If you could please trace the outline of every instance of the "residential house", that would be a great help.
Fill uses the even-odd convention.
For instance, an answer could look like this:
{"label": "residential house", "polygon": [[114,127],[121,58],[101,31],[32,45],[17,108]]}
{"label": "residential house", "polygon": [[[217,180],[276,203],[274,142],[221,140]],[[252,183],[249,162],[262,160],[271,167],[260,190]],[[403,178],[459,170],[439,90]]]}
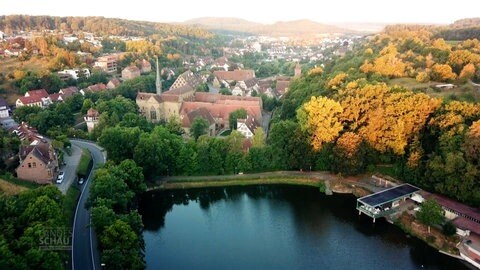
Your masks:
{"label": "residential house", "polygon": [[70,87],[64,88],[59,90],[59,94],[63,95],[62,96],[62,99],[65,100],[70,97],[77,93],[79,93],[79,91],[77,87],[72,86]]}
{"label": "residential house", "polygon": [[9,117],[9,109],[8,104],[6,100],[0,97],[0,118],[5,118]]}
{"label": "residential house", "polygon": [[41,108],[47,107],[52,104],[52,101],[49,96],[46,90],[44,89],[38,89],[36,90],[31,90],[26,93],[24,97],[21,97],[16,100],[16,107],[27,106],[34,106],[43,107]]}
{"label": "residential house", "polygon": [[19,157],[20,163],[16,170],[17,176],[18,178],[41,184],[47,184],[52,183],[58,171],[58,161],[57,156],[51,144],[46,141],[35,141],[28,145],[20,145]]}
{"label": "residential house", "polygon": [[207,135],[210,136],[215,136],[216,132],[215,121],[211,114],[210,113],[206,108],[199,108],[197,109],[184,114],[180,114],[180,117],[182,122],[182,126],[185,131],[186,134],[190,134],[190,129],[192,124],[196,118],[201,118],[205,119],[208,123]]}
{"label": "residential house", "polygon": [[152,68],[151,63],[145,59],[143,59],[141,65],[141,73],[147,73],[151,72]]}
{"label": "residential house", "polygon": [[84,68],[82,69],[66,69],[62,71],[57,72],[58,75],[60,76],[64,75],[63,76],[67,75],[71,77],[72,79],[77,80],[81,77],[89,78],[90,76],[90,71],[88,68]]}
{"label": "residential house", "polygon": [[86,116],[84,117],[84,121],[85,121],[87,125],[87,129],[90,134],[99,122],[99,116],[100,116],[98,111],[92,108],[90,108],[87,112]]}
{"label": "residential house", "polygon": [[108,56],[103,56],[98,58],[96,62],[94,62],[94,67],[96,67],[103,71],[108,73],[111,74],[115,74],[117,71],[117,56],[115,55],[106,55]]}
{"label": "residential house", "polygon": [[16,170],[18,178],[42,184],[47,184],[52,183],[58,171],[58,158],[51,144],[32,127],[23,121],[18,127],[12,131],[24,142],[30,143],[28,144],[23,143],[20,147],[19,156],[20,163]]}
{"label": "residential house", "polygon": [[[87,87],[86,91],[95,92],[99,92],[103,91],[107,89],[107,86],[103,83],[99,83],[97,84],[91,85]],[[83,91],[82,89],[81,92]]]}
{"label": "residential house", "polygon": [[107,89],[114,89],[118,87],[121,83],[119,79],[115,78],[111,78],[107,84]]}
{"label": "residential house", "polygon": [[247,119],[237,119],[237,131],[238,131],[247,138],[247,139],[252,138],[255,133],[255,131],[260,125],[255,119],[253,116],[247,115]]}
{"label": "residential house", "polygon": [[215,60],[212,64],[211,67],[211,69],[218,68],[216,69],[220,68],[224,70],[224,71],[228,71],[230,67],[234,65],[233,63],[228,60],[228,58],[223,56],[216,59]]}
{"label": "residential house", "polygon": [[141,74],[141,73],[139,68],[135,66],[131,66],[124,68],[122,71],[122,79],[125,80],[133,79],[140,76]]}
{"label": "residential house", "polygon": [[290,84],[290,80],[287,78],[278,78],[276,84],[276,90],[275,88],[278,97],[281,97],[285,95],[288,91],[288,89]]}

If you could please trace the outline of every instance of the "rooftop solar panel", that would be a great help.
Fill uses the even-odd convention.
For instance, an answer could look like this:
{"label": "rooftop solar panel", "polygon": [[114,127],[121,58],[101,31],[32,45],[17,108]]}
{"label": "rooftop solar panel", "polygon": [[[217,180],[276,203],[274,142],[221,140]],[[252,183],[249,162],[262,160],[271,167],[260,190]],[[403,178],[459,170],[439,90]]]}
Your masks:
{"label": "rooftop solar panel", "polygon": [[358,200],[370,206],[375,207],[402,197],[410,194],[420,190],[420,189],[416,187],[409,184],[403,184],[377,193],[376,193],[363,197]]}

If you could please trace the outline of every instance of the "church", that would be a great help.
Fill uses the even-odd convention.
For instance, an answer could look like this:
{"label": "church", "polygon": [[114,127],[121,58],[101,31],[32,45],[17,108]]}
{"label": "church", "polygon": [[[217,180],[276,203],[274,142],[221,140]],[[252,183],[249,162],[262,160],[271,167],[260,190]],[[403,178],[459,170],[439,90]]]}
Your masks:
{"label": "church", "polygon": [[[190,71],[187,71],[180,75],[169,90],[162,93],[159,67],[157,58],[156,67],[156,93],[139,92],[136,97],[136,101],[141,113],[149,122],[156,123],[167,121],[173,117],[177,117],[181,122],[184,129],[188,130],[193,119],[186,119],[196,110],[202,110],[202,115],[209,114],[207,118],[215,120],[215,129],[217,132],[223,129],[229,128],[228,123],[229,114],[237,109],[244,108],[251,117],[255,117],[260,123],[262,118],[262,98],[255,97],[223,96],[225,95],[200,92],[196,93],[196,89],[203,81]],[[210,132],[210,135],[214,136],[216,132]]]}

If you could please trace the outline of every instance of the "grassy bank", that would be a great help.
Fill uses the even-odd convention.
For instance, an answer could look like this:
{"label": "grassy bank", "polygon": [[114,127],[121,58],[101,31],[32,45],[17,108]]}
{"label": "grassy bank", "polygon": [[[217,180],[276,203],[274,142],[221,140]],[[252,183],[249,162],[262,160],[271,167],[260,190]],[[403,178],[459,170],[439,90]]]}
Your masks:
{"label": "grassy bank", "polygon": [[89,175],[88,174],[92,165],[92,158],[91,154],[89,150],[85,148],[82,149],[82,154],[80,159],[79,164],[77,168],[77,175],[80,177],[86,178],[85,177]]}
{"label": "grassy bank", "polygon": [[63,208],[64,216],[68,218],[69,225],[73,225],[73,220],[76,207],[78,198],[79,198],[81,192],[79,188],[74,185],[76,184],[72,184],[68,190],[67,193],[64,198],[63,204]]}
{"label": "grassy bank", "polygon": [[315,179],[302,177],[293,176],[289,177],[280,177],[276,176],[274,177],[260,177],[236,179],[225,179],[221,180],[217,179],[198,179],[192,180],[187,178],[183,179],[169,180],[168,182],[162,183],[149,187],[149,190],[183,189],[188,188],[219,187],[220,186],[236,186],[259,185],[277,184],[300,185],[318,187],[323,192],[325,189],[324,181],[319,179]]}
{"label": "grassy bank", "polygon": [[0,177],[1,179],[7,182],[17,186],[26,188],[27,189],[33,189],[38,187],[42,185],[36,183],[24,180],[19,180],[21,179],[15,178],[12,174],[8,173],[4,173],[6,174],[0,175]]}
{"label": "grassy bank", "polygon": [[11,183],[4,180],[0,178],[0,193],[2,193],[2,192],[8,195],[16,195],[25,190],[28,190],[28,188],[14,184]]}

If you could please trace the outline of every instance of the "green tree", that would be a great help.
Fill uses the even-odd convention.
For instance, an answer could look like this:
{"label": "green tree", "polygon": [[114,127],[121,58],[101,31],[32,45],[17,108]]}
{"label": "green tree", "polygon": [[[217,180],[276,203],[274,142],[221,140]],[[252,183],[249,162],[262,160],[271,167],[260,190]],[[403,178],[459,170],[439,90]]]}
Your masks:
{"label": "green tree", "polygon": [[266,136],[264,131],[262,127],[257,127],[254,132],[256,132],[255,133],[252,139],[252,147],[260,148],[265,146],[265,138]]}
{"label": "green tree", "polygon": [[100,145],[105,148],[107,152],[110,159],[116,162],[120,162],[126,159],[132,159],[134,155],[134,151],[139,141],[142,131],[137,127],[129,127],[127,128],[118,126],[116,127],[111,127],[104,129],[101,135],[98,140]]}
{"label": "green tree", "polygon": [[82,105],[81,112],[83,115],[87,113],[87,111],[91,108],[95,108],[95,106],[92,100],[88,98],[84,100]]}
{"label": "green tree", "polygon": [[168,120],[166,124],[166,128],[173,134],[179,135],[183,135],[185,132],[183,128],[182,127],[180,119],[176,116],[174,115]]}
{"label": "green tree", "polygon": [[180,174],[185,175],[195,175],[198,171],[198,155],[197,153],[195,141],[189,140],[189,141],[182,145],[182,146],[178,160],[179,162],[179,170]]}
{"label": "green tree", "polygon": [[430,226],[437,224],[439,224],[444,220],[443,211],[442,207],[434,200],[430,199],[425,201],[421,204],[421,208],[418,212],[416,216],[421,222],[428,226],[428,230],[430,234]]}
{"label": "green tree", "polygon": [[21,106],[23,107],[16,108],[13,113],[13,117],[16,122],[19,123],[26,121],[24,122],[29,122],[33,117],[42,111],[42,108],[35,106],[29,107],[31,106]]}
{"label": "green tree", "polygon": [[114,223],[106,228],[103,235],[100,238],[100,243],[103,249],[102,258],[107,269],[145,269],[145,264],[141,251],[141,242],[139,238],[128,224],[121,220],[116,220]]}
{"label": "green tree", "polygon": [[130,159],[126,159],[121,162],[116,168],[116,170],[114,170],[114,174],[125,182],[129,188],[129,190],[133,191],[135,194],[140,195],[145,192],[147,188],[144,180],[143,169],[137,165],[134,161]]}
{"label": "green tree", "polygon": [[207,134],[208,130],[208,121],[202,117],[196,117],[193,121],[191,125],[190,132],[191,136],[196,140],[202,135],[203,135]]}
{"label": "green tree", "polygon": [[247,112],[244,108],[233,111],[229,116],[229,126],[231,130],[236,130],[237,128],[237,119],[246,119],[247,117]]}

